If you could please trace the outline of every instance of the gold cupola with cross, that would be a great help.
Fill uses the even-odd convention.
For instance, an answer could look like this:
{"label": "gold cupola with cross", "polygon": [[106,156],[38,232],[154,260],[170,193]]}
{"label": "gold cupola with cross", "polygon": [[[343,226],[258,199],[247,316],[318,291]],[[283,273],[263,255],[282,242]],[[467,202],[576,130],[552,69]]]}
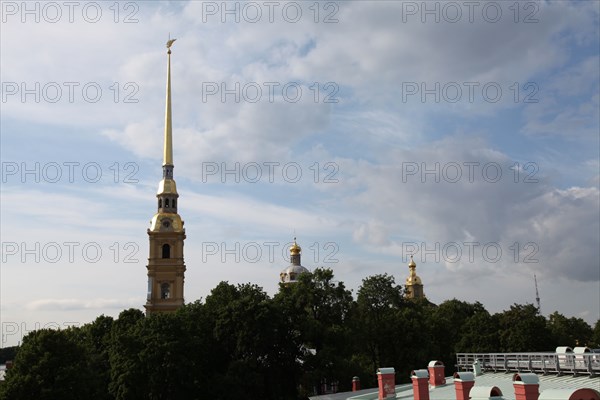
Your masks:
{"label": "gold cupola with cross", "polygon": [[184,304],[184,275],[186,268],[184,261],[183,251],[185,235],[184,223],[177,211],[179,197],[173,175],[174,166],[173,161],[171,104],[171,47],[176,39],[170,39],[167,43],[168,50],[165,123],[162,174],[162,179],[159,184],[157,194],[157,212],[151,220],[151,226],[147,231],[149,238],[149,255],[147,268],[148,282],[147,301],[145,306],[147,315],[162,312],[174,312]]}
{"label": "gold cupola with cross", "polygon": [[295,236],[294,238],[294,242],[289,249],[290,255],[290,265],[283,270],[280,274],[280,283],[284,284],[295,283],[298,279],[301,274],[310,272],[309,270],[301,265],[301,254],[302,248],[297,244]]}
{"label": "gold cupola with cross", "polygon": [[416,264],[413,259],[413,257],[411,254],[411,259],[408,265],[409,269],[409,275],[406,279],[405,285],[406,289],[406,298],[417,299],[424,298],[423,284],[420,277],[416,273]]}

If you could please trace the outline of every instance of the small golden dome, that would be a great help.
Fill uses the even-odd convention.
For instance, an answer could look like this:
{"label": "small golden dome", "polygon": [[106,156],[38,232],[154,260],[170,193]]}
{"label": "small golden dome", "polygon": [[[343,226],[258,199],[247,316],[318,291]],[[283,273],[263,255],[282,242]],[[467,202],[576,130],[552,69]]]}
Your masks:
{"label": "small golden dome", "polygon": [[294,243],[290,248],[289,250],[291,255],[299,255],[301,252],[301,248],[296,242],[296,238],[294,238]]}
{"label": "small golden dome", "polygon": [[413,259],[413,257],[411,254],[411,260],[408,265],[411,268],[415,268],[416,266],[416,264]]}

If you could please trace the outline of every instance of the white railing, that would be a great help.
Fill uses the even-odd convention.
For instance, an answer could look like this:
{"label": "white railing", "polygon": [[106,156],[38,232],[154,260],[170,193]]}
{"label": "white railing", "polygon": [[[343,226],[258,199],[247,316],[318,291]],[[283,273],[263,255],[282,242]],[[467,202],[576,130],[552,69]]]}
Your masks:
{"label": "white railing", "polygon": [[575,374],[589,374],[592,376],[600,374],[600,354],[596,353],[585,353],[581,354],[567,353],[538,352],[534,353],[457,353],[457,367],[459,371],[472,370],[476,359],[483,370],[494,371],[504,371],[554,373],[561,374],[568,373]]}

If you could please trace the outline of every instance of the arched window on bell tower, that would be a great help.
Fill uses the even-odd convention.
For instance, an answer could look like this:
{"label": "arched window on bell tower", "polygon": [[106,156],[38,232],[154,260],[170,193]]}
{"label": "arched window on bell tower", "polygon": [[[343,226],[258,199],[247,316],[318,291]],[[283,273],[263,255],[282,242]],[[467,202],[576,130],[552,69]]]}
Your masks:
{"label": "arched window on bell tower", "polygon": [[169,208],[169,200],[167,197],[165,200],[165,207],[168,208]]}
{"label": "arched window on bell tower", "polygon": [[163,259],[167,259],[170,258],[170,245],[168,244],[163,244],[162,249],[162,257]]}
{"label": "arched window on bell tower", "polygon": [[161,284],[161,299],[169,299],[170,297],[170,284],[166,282],[165,282]]}
{"label": "arched window on bell tower", "polygon": [[158,208],[162,208],[162,199],[159,199],[158,206]]}

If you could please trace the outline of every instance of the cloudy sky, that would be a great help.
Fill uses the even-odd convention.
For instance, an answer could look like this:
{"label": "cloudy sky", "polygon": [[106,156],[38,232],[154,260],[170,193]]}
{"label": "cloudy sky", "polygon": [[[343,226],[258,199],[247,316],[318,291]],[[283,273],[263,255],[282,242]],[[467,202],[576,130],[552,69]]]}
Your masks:
{"label": "cloudy sky", "polygon": [[124,307],[142,308],[146,295],[147,229],[156,206],[155,195],[161,174],[167,38],[177,38],[172,55],[173,124],[175,176],[180,196],[179,211],[185,222],[186,302],[205,297],[218,282],[255,283],[274,295],[279,273],[289,262],[286,249],[295,234],[303,250],[303,266],[333,268],[336,278],[355,291],[369,274],[390,273],[403,284],[412,253],[429,299],[436,303],[452,298],[481,303],[492,313],[507,309],[513,303],[535,303],[534,273],[538,281],[543,314],[556,311],[594,323],[600,314],[599,77],[599,1],[518,1],[513,2],[310,1],[286,2],[1,2],[1,145],[2,167],[1,224],[2,259],[0,304],[3,346],[16,344],[29,329],[87,323],[100,314],[116,316]]}

